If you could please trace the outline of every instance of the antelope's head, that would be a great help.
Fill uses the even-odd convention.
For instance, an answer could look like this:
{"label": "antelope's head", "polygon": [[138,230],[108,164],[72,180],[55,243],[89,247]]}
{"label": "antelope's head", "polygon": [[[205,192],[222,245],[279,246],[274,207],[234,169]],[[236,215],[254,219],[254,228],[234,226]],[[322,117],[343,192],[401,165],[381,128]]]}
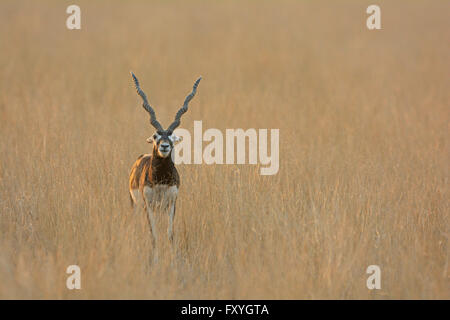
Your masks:
{"label": "antelope's head", "polygon": [[153,147],[156,151],[159,157],[165,158],[169,156],[174,146],[177,142],[181,141],[181,137],[175,135],[167,130],[162,131],[157,131],[150,137],[147,140],[148,143],[153,143]]}
{"label": "antelope's head", "polygon": [[180,120],[182,115],[187,112],[189,103],[195,95],[199,83],[201,79],[201,77],[194,83],[193,90],[186,98],[183,105],[176,114],[175,119],[165,131],[156,118],[155,112],[148,102],[145,93],[141,89],[138,80],[135,75],[131,72],[132,77],[137,91],[143,101],[143,106],[150,116],[150,124],[157,130],[151,137],[147,139],[147,143],[153,143],[153,148],[158,156],[162,158],[168,157],[171,153],[175,144],[182,140],[181,138],[173,134],[173,132],[180,124]]}

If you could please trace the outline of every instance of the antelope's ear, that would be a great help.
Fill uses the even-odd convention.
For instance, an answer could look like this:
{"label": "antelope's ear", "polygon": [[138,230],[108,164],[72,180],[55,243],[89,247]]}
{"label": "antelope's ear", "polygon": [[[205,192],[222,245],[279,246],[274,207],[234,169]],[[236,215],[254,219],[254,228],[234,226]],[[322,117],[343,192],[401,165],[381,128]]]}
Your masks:
{"label": "antelope's ear", "polygon": [[153,141],[153,136],[150,137],[146,139],[147,143],[153,143],[154,139]]}
{"label": "antelope's ear", "polygon": [[171,137],[171,139],[174,145],[175,145],[183,140],[182,137],[178,137],[178,136],[172,134]]}

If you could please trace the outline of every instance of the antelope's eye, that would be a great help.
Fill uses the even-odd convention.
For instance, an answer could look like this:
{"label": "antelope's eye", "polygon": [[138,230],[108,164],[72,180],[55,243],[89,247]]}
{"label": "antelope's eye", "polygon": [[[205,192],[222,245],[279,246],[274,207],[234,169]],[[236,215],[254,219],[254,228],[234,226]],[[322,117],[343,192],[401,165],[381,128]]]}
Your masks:
{"label": "antelope's eye", "polygon": [[153,136],[153,140],[154,138],[156,141],[157,137],[157,135],[156,132]]}

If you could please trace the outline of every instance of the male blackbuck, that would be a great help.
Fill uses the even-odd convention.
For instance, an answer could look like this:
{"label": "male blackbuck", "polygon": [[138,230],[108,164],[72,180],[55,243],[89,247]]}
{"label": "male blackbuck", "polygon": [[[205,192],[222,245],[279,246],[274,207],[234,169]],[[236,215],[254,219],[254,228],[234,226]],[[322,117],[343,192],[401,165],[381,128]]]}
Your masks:
{"label": "male blackbuck", "polygon": [[155,222],[156,215],[168,210],[169,221],[168,226],[168,236],[171,241],[173,240],[173,223],[175,215],[176,203],[180,181],[179,175],[172,159],[172,151],[175,144],[182,140],[172,133],[180,124],[180,120],[182,115],[187,112],[189,103],[195,95],[201,77],[194,83],[193,90],[186,98],[183,105],[176,114],[175,119],[165,131],[156,118],[155,112],[148,102],[145,94],[140,87],[138,80],[135,75],[131,73],[137,92],[143,100],[143,108],[150,114],[150,123],[157,131],[146,141],[153,144],[152,153],[141,155],[134,164],[131,171],[129,181],[129,188],[132,205],[139,209],[145,208],[152,236],[154,246],[157,239],[157,232]]}

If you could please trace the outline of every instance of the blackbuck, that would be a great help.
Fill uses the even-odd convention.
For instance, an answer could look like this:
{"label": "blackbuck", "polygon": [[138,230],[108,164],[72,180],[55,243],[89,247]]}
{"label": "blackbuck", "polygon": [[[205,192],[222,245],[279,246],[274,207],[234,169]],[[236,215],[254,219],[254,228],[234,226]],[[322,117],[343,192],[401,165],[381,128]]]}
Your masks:
{"label": "blackbuck", "polygon": [[129,181],[129,188],[132,205],[139,209],[143,207],[146,211],[154,246],[157,240],[156,219],[155,214],[159,214],[168,213],[168,236],[171,241],[173,240],[173,224],[175,215],[177,195],[180,184],[180,178],[172,159],[172,151],[175,144],[182,140],[172,133],[180,124],[180,120],[182,115],[187,112],[189,103],[195,95],[201,77],[194,83],[193,90],[186,98],[183,105],[176,114],[175,119],[165,131],[156,118],[155,112],[149,104],[146,96],[140,87],[139,81],[133,73],[131,73],[137,92],[143,101],[142,107],[150,114],[150,123],[157,131],[146,141],[153,144],[152,153],[141,155],[134,164],[131,170]]}

